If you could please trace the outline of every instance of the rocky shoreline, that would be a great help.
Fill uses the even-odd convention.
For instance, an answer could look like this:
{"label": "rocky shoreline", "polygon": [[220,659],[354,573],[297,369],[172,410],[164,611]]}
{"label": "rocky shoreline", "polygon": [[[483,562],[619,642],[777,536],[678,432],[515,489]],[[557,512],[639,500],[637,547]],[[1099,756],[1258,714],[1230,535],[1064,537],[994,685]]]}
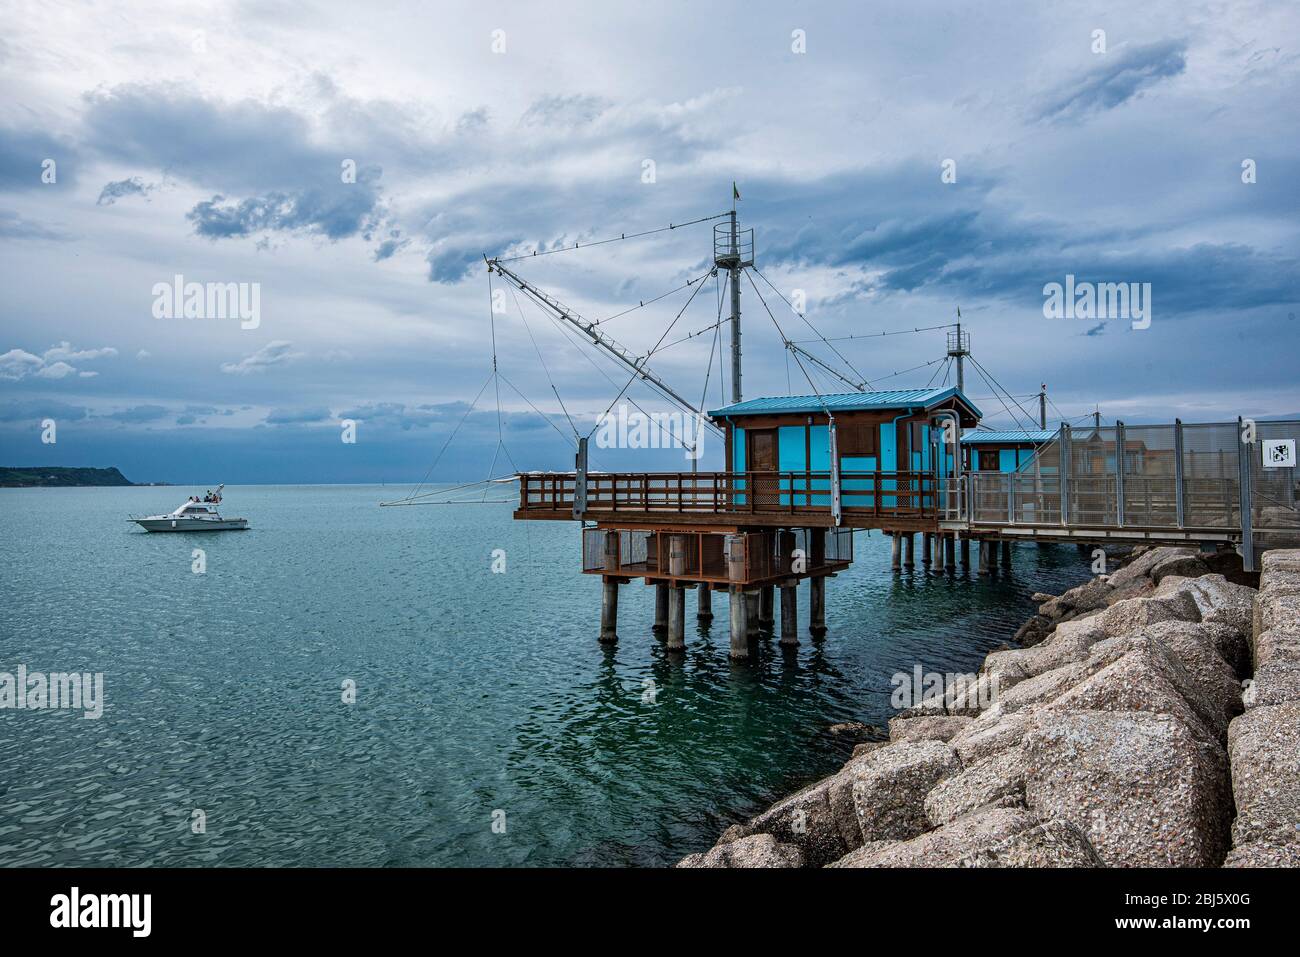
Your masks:
{"label": "rocky shoreline", "polygon": [[685,857],[678,867],[1209,867],[1300,866],[1300,549],[1265,552],[1258,580],[1230,552],[1208,555],[1184,548],[1138,548],[1122,567],[1057,596],[1041,595],[1040,611],[1016,633],[1017,647],[991,652],[972,680],[955,682],[889,720],[889,741],[860,744],[842,770],[801,790],[748,821],[728,828],[711,850]]}

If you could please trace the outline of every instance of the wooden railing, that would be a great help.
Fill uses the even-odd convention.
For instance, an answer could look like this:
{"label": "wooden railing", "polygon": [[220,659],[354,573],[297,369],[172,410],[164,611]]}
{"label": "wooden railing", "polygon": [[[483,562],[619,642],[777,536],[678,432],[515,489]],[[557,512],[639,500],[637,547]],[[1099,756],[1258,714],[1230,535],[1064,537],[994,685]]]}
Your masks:
{"label": "wooden railing", "polygon": [[[602,473],[588,475],[586,512],[744,513],[829,513],[831,509],[831,472],[798,471],[794,472]],[[934,517],[938,511],[935,475],[919,471],[841,473],[841,508],[845,513],[896,516]],[[520,510],[526,512],[573,511],[575,476],[571,473],[520,474]]]}

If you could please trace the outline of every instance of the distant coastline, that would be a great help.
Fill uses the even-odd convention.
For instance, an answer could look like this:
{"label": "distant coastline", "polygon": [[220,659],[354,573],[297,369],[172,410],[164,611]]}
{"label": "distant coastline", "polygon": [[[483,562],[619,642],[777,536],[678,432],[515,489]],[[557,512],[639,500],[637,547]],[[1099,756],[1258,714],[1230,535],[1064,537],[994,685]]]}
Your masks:
{"label": "distant coastline", "polygon": [[29,487],[78,487],[164,485],[169,483],[134,483],[127,479],[116,467],[102,468],[74,467],[0,467],[0,487],[10,488]]}

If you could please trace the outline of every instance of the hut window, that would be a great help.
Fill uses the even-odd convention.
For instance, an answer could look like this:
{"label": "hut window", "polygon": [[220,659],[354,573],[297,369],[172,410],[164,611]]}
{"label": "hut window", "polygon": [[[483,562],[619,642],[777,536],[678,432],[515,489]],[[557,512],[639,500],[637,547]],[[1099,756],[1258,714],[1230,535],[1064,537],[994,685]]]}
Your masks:
{"label": "hut window", "polygon": [[977,464],[977,471],[1000,471],[1000,455],[999,450],[978,450]]}
{"label": "hut window", "polygon": [[873,425],[865,424],[851,424],[841,425],[837,424],[837,444],[838,450],[842,456],[869,456],[877,454],[876,430]]}

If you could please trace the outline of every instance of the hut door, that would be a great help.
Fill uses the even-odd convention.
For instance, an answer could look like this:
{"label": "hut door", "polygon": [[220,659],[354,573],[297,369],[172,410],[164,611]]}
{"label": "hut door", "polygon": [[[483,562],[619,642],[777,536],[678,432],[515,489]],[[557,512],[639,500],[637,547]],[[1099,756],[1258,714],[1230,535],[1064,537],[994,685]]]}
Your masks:
{"label": "hut door", "polygon": [[773,429],[747,431],[748,471],[758,473],[772,473],[768,475],[757,475],[753,480],[756,506],[775,506],[779,504],[778,456],[777,430]]}

